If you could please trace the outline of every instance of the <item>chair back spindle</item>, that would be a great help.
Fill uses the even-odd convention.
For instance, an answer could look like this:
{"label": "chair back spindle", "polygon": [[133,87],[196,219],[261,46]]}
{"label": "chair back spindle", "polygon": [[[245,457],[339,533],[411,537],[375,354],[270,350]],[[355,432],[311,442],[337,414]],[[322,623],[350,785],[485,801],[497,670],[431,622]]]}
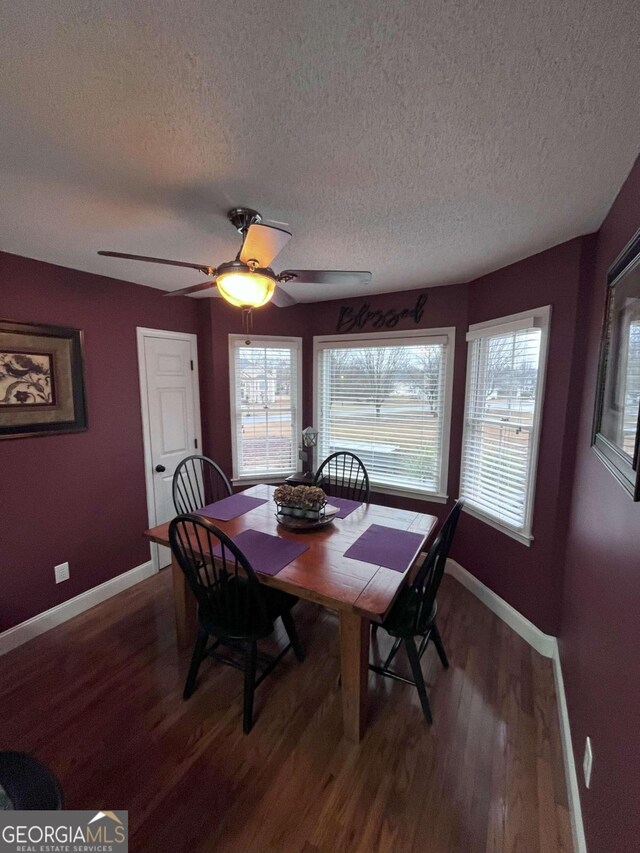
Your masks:
{"label": "chair back spindle", "polygon": [[424,632],[428,626],[431,619],[438,591],[446,566],[446,562],[457,525],[460,513],[464,505],[464,498],[459,498],[454,505],[428,551],[422,564],[415,577],[410,589],[413,595],[406,600],[415,605],[417,599],[414,627],[416,635]]}
{"label": "chair back spindle", "polygon": [[172,487],[173,501],[177,513],[182,514],[192,513],[209,504],[229,496],[233,493],[231,484],[219,465],[209,458],[201,455],[193,455],[184,459],[175,470]]}
{"label": "chair back spindle", "polygon": [[248,560],[232,539],[207,519],[194,516],[180,515],[170,523],[169,534],[171,548],[198,602],[199,608],[199,618],[217,637],[229,639],[257,639],[269,635],[273,629],[273,621],[269,616],[258,579]]}
{"label": "chair back spindle", "polygon": [[370,487],[369,477],[363,462],[352,452],[339,451],[326,458],[316,473],[314,483],[325,491],[326,495],[369,503]]}

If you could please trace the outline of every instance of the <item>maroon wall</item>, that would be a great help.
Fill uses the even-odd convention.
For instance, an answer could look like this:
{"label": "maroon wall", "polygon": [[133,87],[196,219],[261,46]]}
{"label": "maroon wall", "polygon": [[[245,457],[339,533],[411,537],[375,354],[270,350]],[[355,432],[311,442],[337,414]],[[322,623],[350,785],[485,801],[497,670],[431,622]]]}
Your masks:
{"label": "maroon wall", "polygon": [[[583,331],[585,350],[582,404],[580,412],[571,510],[566,549],[563,613],[560,647],[589,853],[631,853],[638,850],[640,835],[640,741],[638,736],[640,700],[640,503],[634,503],[594,454],[590,444],[598,354],[608,267],[640,225],[640,161],[637,162],[600,230],[593,274],[584,292],[586,310]],[[582,784],[582,759],[586,735],[592,738],[594,758],[591,788],[587,791]]]}
{"label": "maroon wall", "polygon": [[[84,433],[0,440],[0,479],[2,518],[0,525],[0,630],[3,630],[149,560],[149,548],[140,535],[147,525],[147,517],[137,359],[136,326],[195,332],[199,331],[199,304],[185,298],[166,300],[157,290],[0,253],[0,316],[7,319],[73,327],[84,330],[86,391],[89,429]],[[70,580],[58,585],[54,584],[54,564],[70,561]]]}
{"label": "maroon wall", "polygon": [[528,547],[473,517],[463,514],[454,545],[453,557],[546,633],[557,634],[560,624],[563,546],[569,502],[563,499],[570,486],[561,476],[565,438],[572,433],[572,411],[570,407],[572,358],[582,256],[590,244],[589,238],[580,238],[560,245],[481,278],[469,285],[469,324],[486,321],[546,305],[552,305],[543,416],[540,440],[533,522],[533,540]]}

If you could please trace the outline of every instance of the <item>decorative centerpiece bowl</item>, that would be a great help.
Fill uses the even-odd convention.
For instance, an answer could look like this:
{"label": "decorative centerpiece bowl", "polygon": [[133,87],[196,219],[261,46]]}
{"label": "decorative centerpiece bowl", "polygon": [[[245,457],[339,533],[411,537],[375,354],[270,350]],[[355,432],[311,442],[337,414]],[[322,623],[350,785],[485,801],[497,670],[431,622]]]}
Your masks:
{"label": "decorative centerpiece bowl", "polygon": [[324,518],[327,501],[326,496],[323,490],[314,486],[292,486],[284,484],[276,488],[273,495],[277,508],[277,516],[305,519],[317,522]]}

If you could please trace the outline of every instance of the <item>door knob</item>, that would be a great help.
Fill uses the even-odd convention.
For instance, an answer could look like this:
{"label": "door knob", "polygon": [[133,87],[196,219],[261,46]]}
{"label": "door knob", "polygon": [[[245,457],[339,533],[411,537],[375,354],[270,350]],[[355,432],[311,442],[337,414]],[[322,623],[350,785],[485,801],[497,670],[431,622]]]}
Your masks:
{"label": "door knob", "polygon": [[166,470],[165,466],[161,464],[159,464],[155,466],[155,471],[159,473],[165,472]]}

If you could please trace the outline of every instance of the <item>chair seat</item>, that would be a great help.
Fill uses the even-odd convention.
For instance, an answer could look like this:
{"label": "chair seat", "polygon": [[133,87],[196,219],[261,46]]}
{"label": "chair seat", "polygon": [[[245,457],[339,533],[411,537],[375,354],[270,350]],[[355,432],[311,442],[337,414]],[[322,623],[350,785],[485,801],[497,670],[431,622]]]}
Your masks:
{"label": "chair seat", "polygon": [[[416,616],[421,603],[421,598],[413,587],[404,587],[401,592],[387,617],[381,625],[390,635],[397,637],[410,637],[416,635]],[[431,611],[426,619],[422,616],[420,627],[422,633],[426,632],[435,620],[437,612],[437,602],[434,601]]]}
{"label": "chair seat", "polygon": [[7,806],[17,810],[59,810],[63,808],[63,798],[60,786],[56,778],[46,766],[28,754],[8,751],[0,753],[0,791],[4,790]]}
{"label": "chair seat", "polygon": [[[289,612],[298,601],[296,597],[281,591],[267,587],[261,587],[261,598],[265,605],[266,613],[260,609],[255,595],[251,593],[249,583],[241,578],[233,578],[228,583],[224,595],[233,599],[234,606],[222,605],[222,591],[217,589],[210,590],[211,609],[199,607],[198,616],[202,628],[215,637],[233,639],[260,639],[272,634],[274,621],[284,613]],[[216,618],[216,612],[223,614],[223,618]],[[216,606],[219,600],[221,606]]]}

